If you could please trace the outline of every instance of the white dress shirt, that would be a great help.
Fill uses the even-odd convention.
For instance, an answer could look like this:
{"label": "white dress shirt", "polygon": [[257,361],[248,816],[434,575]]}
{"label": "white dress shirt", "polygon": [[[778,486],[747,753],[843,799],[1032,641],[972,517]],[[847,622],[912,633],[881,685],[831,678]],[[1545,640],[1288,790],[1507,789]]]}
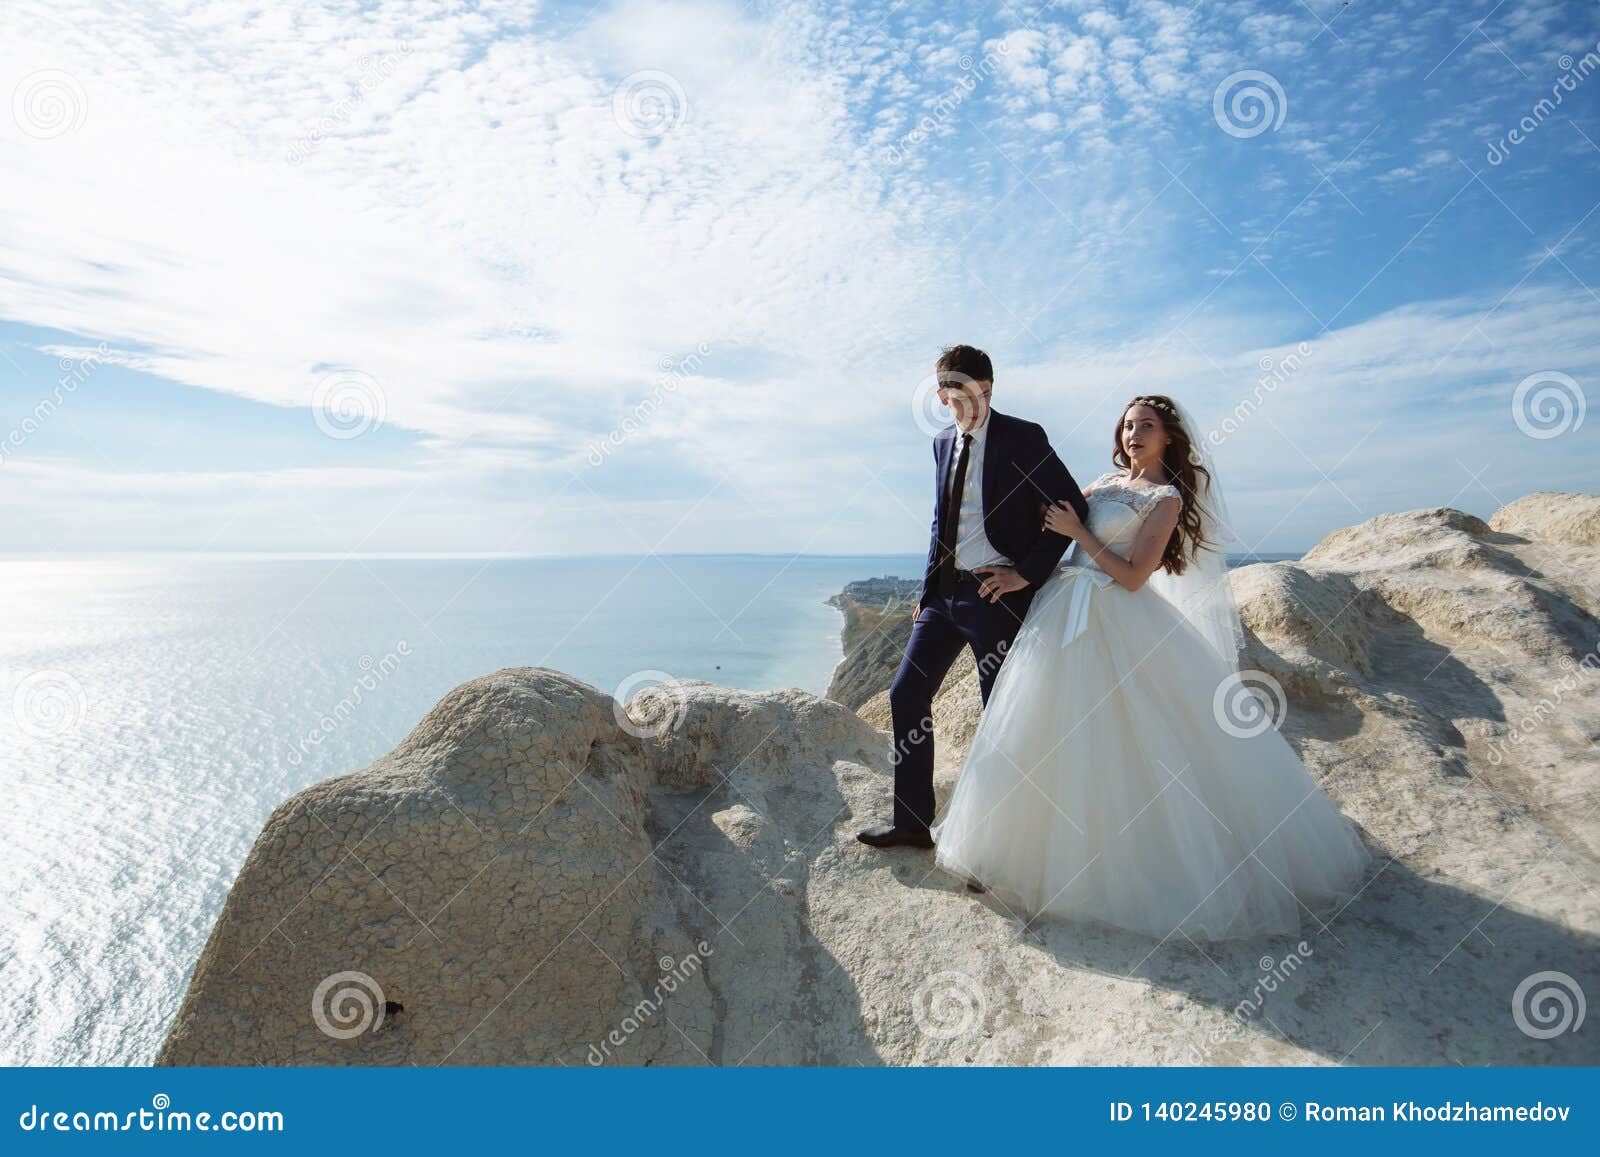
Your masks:
{"label": "white dress shirt", "polygon": [[[963,494],[959,496],[959,515],[956,533],[955,565],[958,569],[970,571],[993,565],[1011,565],[1011,561],[997,551],[986,536],[983,520],[983,463],[988,424],[987,419],[981,427],[963,432],[958,425],[952,447],[947,487],[953,487],[963,433],[970,433],[972,437]],[[949,495],[946,501],[955,500],[957,496]]]}

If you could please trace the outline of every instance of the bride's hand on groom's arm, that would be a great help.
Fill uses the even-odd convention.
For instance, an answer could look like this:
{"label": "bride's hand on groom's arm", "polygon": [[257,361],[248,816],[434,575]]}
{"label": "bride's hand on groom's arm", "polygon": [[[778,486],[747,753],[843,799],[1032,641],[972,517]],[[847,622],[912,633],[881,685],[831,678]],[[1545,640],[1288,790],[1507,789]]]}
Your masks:
{"label": "bride's hand on groom's arm", "polygon": [[1081,519],[1071,505],[1064,500],[1044,509],[1044,528],[1055,533],[1074,539],[1082,538],[1084,531],[1084,527]]}

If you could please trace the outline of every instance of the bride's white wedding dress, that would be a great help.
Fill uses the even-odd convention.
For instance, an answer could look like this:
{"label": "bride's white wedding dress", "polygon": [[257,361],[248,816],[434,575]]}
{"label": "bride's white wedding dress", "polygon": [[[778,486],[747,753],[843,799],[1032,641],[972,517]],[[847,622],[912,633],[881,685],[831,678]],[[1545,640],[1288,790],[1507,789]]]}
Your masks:
{"label": "bride's white wedding dress", "polygon": [[[1303,909],[1325,909],[1353,892],[1369,857],[1359,837],[1273,727],[1252,734],[1213,703],[1239,689],[1239,672],[1151,585],[1129,592],[1075,549],[1064,565],[1043,585],[999,674],[942,822],[935,829],[939,865],[977,880],[1020,914],[1088,918],[1156,937],[1225,939],[1298,932]],[[1089,488],[1090,529],[1111,550],[1127,558],[1145,516],[1176,488],[1132,485],[1121,474],[1109,474]]]}

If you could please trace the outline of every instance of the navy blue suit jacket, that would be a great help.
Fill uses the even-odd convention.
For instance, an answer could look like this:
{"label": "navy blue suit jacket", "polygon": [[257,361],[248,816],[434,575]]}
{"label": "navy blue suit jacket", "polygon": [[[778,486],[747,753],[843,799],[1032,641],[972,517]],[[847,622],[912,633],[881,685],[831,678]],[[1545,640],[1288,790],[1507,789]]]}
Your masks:
{"label": "navy blue suit jacket", "polygon": [[[1077,483],[1051,447],[1044,429],[1040,425],[991,410],[987,422],[982,484],[985,532],[991,544],[1011,561],[1035,591],[1057,566],[1071,539],[1042,528],[1041,504],[1067,500],[1086,523],[1089,508]],[[936,466],[935,506],[921,606],[937,593],[938,528],[944,512],[957,429],[954,424],[938,433],[933,444]]]}

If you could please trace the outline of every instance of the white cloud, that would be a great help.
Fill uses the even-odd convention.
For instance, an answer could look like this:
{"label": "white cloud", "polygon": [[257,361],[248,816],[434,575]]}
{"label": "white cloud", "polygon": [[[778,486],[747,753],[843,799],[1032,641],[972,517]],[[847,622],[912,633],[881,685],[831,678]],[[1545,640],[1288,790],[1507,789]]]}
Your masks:
{"label": "white cloud", "polygon": [[[544,462],[514,451],[449,447],[408,467],[133,473],[62,464],[9,463],[0,521],[34,527],[39,541],[62,548],[133,548],[180,513],[186,549],[410,550],[541,553],[612,550],[916,551],[923,541],[931,466],[926,437],[912,421],[909,379],[863,393],[837,424],[849,437],[807,436],[774,455],[769,432],[790,429],[807,401],[750,393],[747,405],[727,405],[716,381],[692,377],[680,385],[643,431],[592,467],[580,455]],[[1589,304],[1579,292],[1521,291],[1502,301],[1454,300],[1408,306],[1324,335],[1287,333],[1268,344],[1245,341],[1236,326],[1195,323],[1176,329],[1154,326],[1118,346],[1072,348],[1047,361],[997,364],[997,407],[1043,422],[1070,468],[1084,481],[1108,467],[1111,426],[1129,396],[1161,391],[1177,397],[1220,442],[1217,453],[1244,543],[1267,550],[1307,547],[1325,529],[1389,509],[1450,501],[1484,515],[1527,490],[1600,484],[1593,465],[1578,479],[1569,460],[1519,431],[1509,409],[1517,381],[1538,370],[1558,369],[1593,387],[1600,379]],[[634,484],[660,465],[662,453],[688,467],[673,483]]]}

